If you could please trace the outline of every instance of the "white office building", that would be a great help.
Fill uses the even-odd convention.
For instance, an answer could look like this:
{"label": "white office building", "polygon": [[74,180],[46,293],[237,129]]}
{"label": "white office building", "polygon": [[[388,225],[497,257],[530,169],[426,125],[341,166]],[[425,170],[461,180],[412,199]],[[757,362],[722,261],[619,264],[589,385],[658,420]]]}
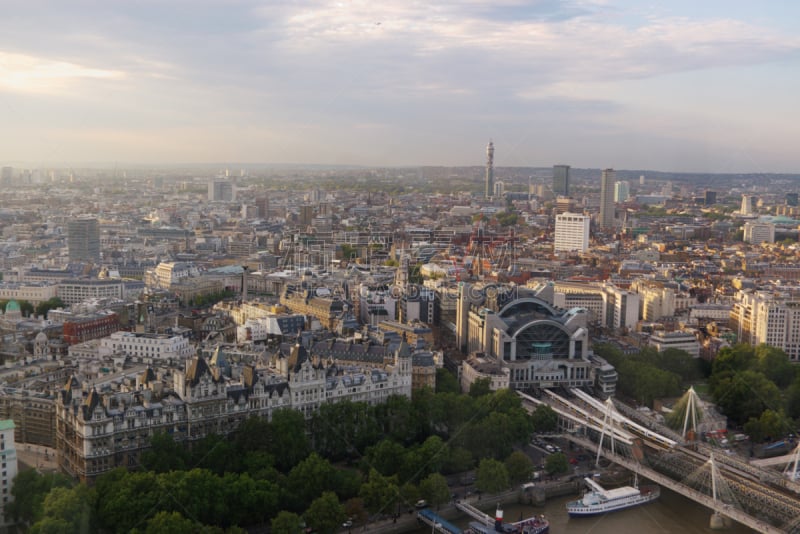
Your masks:
{"label": "white office building", "polygon": [[176,362],[188,359],[194,355],[195,351],[187,338],[179,335],[172,336],[164,334],[146,334],[127,332],[116,332],[100,340],[99,357],[123,353],[137,360],[149,363],[159,361],[172,360]]}
{"label": "white office building", "polygon": [[700,345],[694,333],[677,331],[673,332],[659,332],[654,333],[649,340],[649,345],[653,347],[659,352],[663,352],[671,348],[682,350],[687,352],[695,358],[698,358],[700,354]]}
{"label": "white office building", "polygon": [[0,506],[0,530],[7,531],[14,522],[6,511],[9,504],[13,499],[11,488],[18,471],[14,432],[15,426],[13,420],[2,420],[0,423],[0,463],[2,467],[0,478],[0,486],[2,489],[2,500]]}
{"label": "white office building", "polygon": [[589,247],[590,223],[590,217],[584,215],[566,212],[556,216],[555,229],[554,252],[586,252]]}
{"label": "white office building", "polygon": [[627,201],[630,195],[630,189],[629,182],[625,181],[616,181],[614,188],[614,202],[621,203]]}
{"label": "white office building", "polygon": [[743,238],[745,242],[752,244],[770,243],[774,243],[775,239],[775,225],[771,223],[765,223],[753,221],[745,222],[744,229],[744,234]]}

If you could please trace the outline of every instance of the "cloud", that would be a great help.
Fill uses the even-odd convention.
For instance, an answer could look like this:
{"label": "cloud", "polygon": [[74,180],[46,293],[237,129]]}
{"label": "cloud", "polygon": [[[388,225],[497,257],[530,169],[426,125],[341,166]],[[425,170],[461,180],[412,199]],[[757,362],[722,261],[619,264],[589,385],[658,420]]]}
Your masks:
{"label": "cloud", "polygon": [[118,70],[113,70],[90,67],[71,62],[62,61],[22,54],[4,52],[0,51],[0,90],[40,93],[61,93],[75,86],[82,81],[117,80],[125,78],[125,72]]}

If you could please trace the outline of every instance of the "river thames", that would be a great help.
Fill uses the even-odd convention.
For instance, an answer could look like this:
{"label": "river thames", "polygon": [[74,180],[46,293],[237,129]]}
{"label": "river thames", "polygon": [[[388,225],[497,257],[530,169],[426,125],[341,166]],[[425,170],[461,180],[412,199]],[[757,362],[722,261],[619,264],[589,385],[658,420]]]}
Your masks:
{"label": "river thames", "polygon": [[[742,534],[755,532],[734,522],[730,528],[720,531],[709,528],[710,511],[699,504],[662,487],[660,499],[655,502],[626,510],[588,518],[569,518],[564,505],[578,496],[549,499],[543,508],[524,505],[505,505],[504,516],[507,522],[519,521],[520,516],[527,517],[537,514],[544,514],[551,523],[550,534],[663,534],[667,533],[682,534]],[[465,516],[453,522],[458,526],[466,527],[469,521]],[[411,530],[414,534],[422,534],[431,531],[430,527]],[[490,515],[494,515],[494,509],[487,510]]]}

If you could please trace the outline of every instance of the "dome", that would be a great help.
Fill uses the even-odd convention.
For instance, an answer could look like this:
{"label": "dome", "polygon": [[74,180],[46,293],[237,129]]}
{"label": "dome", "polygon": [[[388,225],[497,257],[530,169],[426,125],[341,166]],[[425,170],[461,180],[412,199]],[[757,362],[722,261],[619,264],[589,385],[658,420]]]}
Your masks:
{"label": "dome", "polygon": [[11,300],[6,304],[5,313],[14,312],[21,312],[20,306],[18,302],[15,300]]}
{"label": "dome", "polygon": [[36,335],[35,340],[35,342],[38,343],[48,342],[48,338],[46,334],[42,331],[41,331]]}

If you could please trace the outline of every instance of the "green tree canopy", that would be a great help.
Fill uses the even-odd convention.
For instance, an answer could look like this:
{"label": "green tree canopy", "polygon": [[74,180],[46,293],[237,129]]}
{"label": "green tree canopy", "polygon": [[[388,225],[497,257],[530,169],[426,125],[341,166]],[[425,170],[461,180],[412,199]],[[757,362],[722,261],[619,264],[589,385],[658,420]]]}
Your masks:
{"label": "green tree canopy", "polygon": [[504,490],[508,488],[510,484],[508,471],[503,463],[497,460],[490,458],[486,458],[480,461],[477,471],[475,484],[477,489],[481,491],[494,494]]}
{"label": "green tree canopy", "polygon": [[551,475],[565,473],[570,469],[566,455],[562,453],[555,453],[547,456],[545,463],[545,472]]}
{"label": "green tree canopy", "polygon": [[322,534],[331,534],[337,531],[342,522],[346,519],[344,508],[340,503],[337,496],[334,492],[326,492],[313,501],[304,515],[307,524]]}
{"label": "green tree canopy", "polygon": [[552,432],[557,430],[558,422],[558,415],[549,405],[543,404],[538,406],[532,414],[531,414],[533,426],[536,432]]}
{"label": "green tree canopy", "polygon": [[438,506],[449,501],[450,497],[450,491],[445,477],[438,473],[433,473],[420,482],[419,491],[423,498],[429,502],[432,506]]}
{"label": "green tree canopy", "polygon": [[145,530],[145,534],[196,534],[201,527],[198,523],[183,516],[177,511],[168,512],[166,511],[160,511],[147,521],[147,525]]}
{"label": "green tree canopy", "polygon": [[532,460],[523,451],[514,451],[506,458],[505,463],[509,476],[509,480],[513,484],[530,481],[531,479],[534,467]]}
{"label": "green tree canopy", "polygon": [[371,469],[366,482],[361,486],[359,495],[363,500],[365,506],[371,513],[390,512],[395,512],[399,498],[399,490],[396,476],[388,477],[383,476],[376,469]]}
{"label": "green tree canopy", "polygon": [[715,381],[713,388],[711,392],[717,405],[730,420],[736,424],[742,425],[752,418],[759,418],[764,410],[780,408],[783,404],[781,394],[777,386],[769,380],[760,372],[747,370],[733,374],[725,373],[723,377]]}
{"label": "green tree canopy", "polygon": [[271,530],[273,534],[302,534],[301,519],[297,514],[287,511],[281,511],[271,520]]}
{"label": "green tree canopy", "polygon": [[443,367],[436,369],[436,392],[439,393],[448,392],[457,394],[461,392],[461,389],[457,379],[452,373]]}
{"label": "green tree canopy", "polygon": [[72,480],[59,473],[39,474],[34,468],[18,472],[13,482],[11,493],[14,499],[6,506],[7,514],[16,521],[26,524],[32,524],[41,518],[43,513],[43,503],[49,492],[55,488],[68,488],[72,486]]}

